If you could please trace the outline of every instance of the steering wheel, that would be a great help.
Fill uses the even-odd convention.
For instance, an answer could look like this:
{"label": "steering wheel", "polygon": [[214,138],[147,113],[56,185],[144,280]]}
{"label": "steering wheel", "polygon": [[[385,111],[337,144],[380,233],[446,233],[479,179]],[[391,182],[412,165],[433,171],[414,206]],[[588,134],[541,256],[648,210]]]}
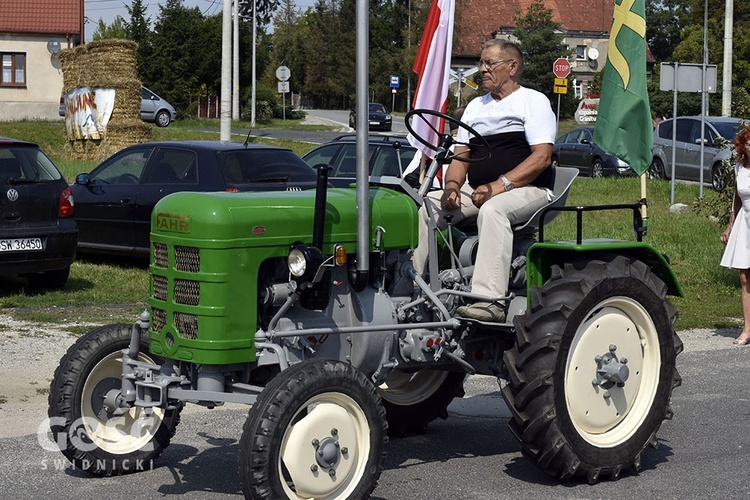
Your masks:
{"label": "steering wheel", "polygon": [[[483,149],[485,154],[483,155],[469,157],[457,155],[451,150],[446,156],[446,160],[451,161],[455,159],[467,163],[475,163],[487,160],[490,156],[490,146],[486,139],[470,126],[461,121],[443,113],[427,109],[414,109],[405,115],[405,125],[408,131],[415,139],[428,148],[434,151],[438,151],[438,147],[416,133],[412,126],[412,118],[421,120],[436,134],[441,138],[441,142],[446,139],[450,140],[450,145],[465,146],[473,149],[473,151]],[[453,126],[449,128],[462,128],[468,131],[472,138],[476,138],[479,142],[479,145],[473,145],[468,142],[459,141],[450,135],[438,130],[427,120],[426,116],[434,116],[443,119]]]}
{"label": "steering wheel", "polygon": [[136,175],[129,173],[124,173],[117,177],[117,184],[138,184],[139,180],[139,179]]}

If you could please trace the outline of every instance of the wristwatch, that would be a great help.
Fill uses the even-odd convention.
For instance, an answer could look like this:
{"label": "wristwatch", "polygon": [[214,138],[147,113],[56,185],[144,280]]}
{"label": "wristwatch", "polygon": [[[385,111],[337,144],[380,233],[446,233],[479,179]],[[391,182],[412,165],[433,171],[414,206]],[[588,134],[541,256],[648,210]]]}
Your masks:
{"label": "wristwatch", "polygon": [[505,188],[505,192],[507,192],[511,191],[515,187],[511,181],[504,175],[500,175],[499,179],[504,183]]}

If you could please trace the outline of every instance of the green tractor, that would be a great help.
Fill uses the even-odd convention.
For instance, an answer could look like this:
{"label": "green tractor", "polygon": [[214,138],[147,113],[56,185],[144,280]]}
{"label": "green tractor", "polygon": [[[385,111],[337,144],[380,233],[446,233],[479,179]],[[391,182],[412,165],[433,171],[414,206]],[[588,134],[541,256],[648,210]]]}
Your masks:
{"label": "green tractor", "polygon": [[[417,212],[438,168],[451,160],[452,136],[442,133],[437,159],[418,191],[397,177],[368,179],[362,171],[356,188],[327,188],[326,168],[320,168],[317,190],[280,193],[176,193],[161,200],[152,214],[149,309],[132,325],[104,325],[80,338],[65,354],[55,374],[49,399],[50,425],[62,452],[75,466],[99,477],[128,473],[156,459],[170,443],[186,402],[213,408],[227,402],[251,405],[239,445],[239,475],[247,498],[365,498],[373,491],[383,467],[388,436],[423,431],[433,419],[446,417],[450,401],[462,395],[467,374],[496,375],[512,417],[509,424],[525,455],[548,473],[562,480],[578,476],[595,483],[600,477],[617,478],[626,468],[638,469],[642,450],[657,443],[656,433],[664,419],[670,417],[670,396],[680,381],[674,362],[683,345],[672,327],[677,315],[665,295],[682,293],[665,257],[643,241],[639,205],[563,207],[576,171],[557,167],[553,202],[515,231],[515,255],[505,323],[482,323],[455,317],[456,308],[475,297],[469,292],[477,237],[467,228],[431,231],[428,277],[417,275],[410,258],[417,241]],[[603,209],[633,210],[635,241],[581,240],[582,214]],[[578,213],[576,240],[553,242],[543,239],[544,223],[562,209]],[[406,115],[409,122],[435,112],[416,110]]]}

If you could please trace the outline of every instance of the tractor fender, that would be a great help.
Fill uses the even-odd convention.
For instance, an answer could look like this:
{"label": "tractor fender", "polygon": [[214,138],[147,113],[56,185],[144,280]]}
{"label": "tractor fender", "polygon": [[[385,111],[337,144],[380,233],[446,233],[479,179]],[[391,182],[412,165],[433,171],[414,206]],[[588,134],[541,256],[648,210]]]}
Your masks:
{"label": "tractor fender", "polygon": [[546,242],[533,244],[528,251],[526,263],[527,281],[527,292],[529,297],[532,288],[541,286],[551,277],[551,270],[554,265],[561,266],[566,263],[589,257],[594,258],[598,255],[607,254],[625,255],[648,264],[651,269],[665,284],[669,295],[684,297],[683,291],[670,265],[668,257],[649,244],[644,242],[603,239],[584,240],[580,245],[574,242]]}

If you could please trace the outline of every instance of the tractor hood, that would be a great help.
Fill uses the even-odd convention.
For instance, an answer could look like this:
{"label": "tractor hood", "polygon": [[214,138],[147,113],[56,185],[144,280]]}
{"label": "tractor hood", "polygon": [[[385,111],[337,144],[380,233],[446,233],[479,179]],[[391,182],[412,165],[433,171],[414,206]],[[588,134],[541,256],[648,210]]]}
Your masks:
{"label": "tractor hood", "polygon": [[[156,241],[185,239],[185,244],[194,245],[198,239],[201,247],[225,248],[288,246],[295,243],[312,243],[315,197],[315,190],[308,191],[233,193],[204,193],[186,192],[174,193],[160,200],[152,212],[151,238]],[[371,187],[369,193],[371,220],[371,250],[379,227],[385,230],[381,238],[383,250],[414,247],[417,242],[417,206],[408,196],[387,188]],[[356,190],[349,188],[328,189],[326,208],[323,253],[332,253],[332,244],[343,244],[349,252],[355,252],[357,232]]]}

